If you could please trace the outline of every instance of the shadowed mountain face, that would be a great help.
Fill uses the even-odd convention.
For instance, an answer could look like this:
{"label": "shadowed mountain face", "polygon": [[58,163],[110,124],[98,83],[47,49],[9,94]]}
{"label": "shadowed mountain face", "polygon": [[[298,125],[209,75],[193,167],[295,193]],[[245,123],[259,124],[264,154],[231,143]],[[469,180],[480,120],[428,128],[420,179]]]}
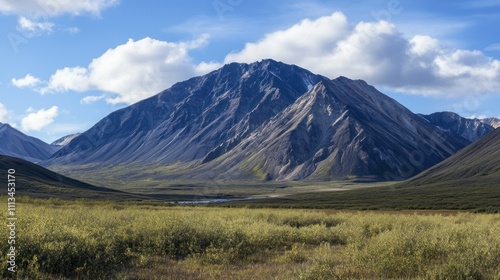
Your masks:
{"label": "shadowed mountain face", "polygon": [[251,64],[229,64],[214,72],[179,83],[155,96],[111,114],[77,137],[46,161],[45,165],[74,165],[90,164],[99,168],[119,164],[137,165],[150,164],[164,165],[176,163],[179,167],[173,172],[162,174],[162,178],[235,179],[297,180],[306,179],[341,179],[349,177],[366,177],[389,180],[409,177],[443,160],[468,144],[463,138],[455,139],[364,82],[350,80],[343,77],[331,80],[298,67],[268,60]]}
{"label": "shadowed mountain face", "polygon": [[55,154],[49,163],[115,163],[139,161],[168,163],[174,161],[191,161],[203,158],[210,152],[228,139],[233,139],[233,146],[271,117],[291,104],[310,87],[324,78],[297,67],[271,61],[253,64],[229,64],[219,70],[201,77],[197,77],[175,85],[171,88],[153,97],[111,114],[98,123],[88,131],[77,137],[68,145]]}
{"label": "shadowed mountain face", "polygon": [[383,180],[391,180],[409,177],[439,162],[467,144],[463,141],[457,141],[420,118],[398,103],[362,81],[355,81],[341,77],[332,81],[326,80],[317,84],[309,91],[250,135],[230,152],[207,164],[206,170],[220,170],[214,174],[226,172],[228,177],[239,177],[256,173],[264,179],[290,180],[311,179],[341,179],[349,177],[372,177]]}
{"label": "shadowed mountain face", "polygon": [[479,119],[470,119],[464,118],[455,113],[449,112],[438,112],[428,115],[420,115],[432,124],[442,129],[447,132],[453,137],[462,137],[470,142],[473,142],[483,137],[494,130],[495,128]]}
{"label": "shadowed mountain face", "polygon": [[444,161],[420,174],[408,181],[408,185],[416,186],[427,185],[431,185],[438,186],[442,185],[459,186],[482,187],[494,187],[498,188],[500,184],[500,128],[499,128],[463,149]]}
{"label": "shadowed mountain face", "polygon": [[47,159],[60,148],[58,147],[52,146],[36,138],[28,136],[6,124],[0,123],[0,154],[10,156],[21,158],[33,162],[39,162]]}

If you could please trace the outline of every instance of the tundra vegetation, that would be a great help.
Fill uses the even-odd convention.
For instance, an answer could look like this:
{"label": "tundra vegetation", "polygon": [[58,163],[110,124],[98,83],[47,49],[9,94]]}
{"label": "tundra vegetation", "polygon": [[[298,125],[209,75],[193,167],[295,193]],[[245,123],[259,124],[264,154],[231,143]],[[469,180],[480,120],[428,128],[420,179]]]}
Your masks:
{"label": "tundra vegetation", "polygon": [[[500,214],[457,213],[453,215],[419,215],[406,213],[342,212],[331,213],[321,210],[228,208],[181,206],[79,200],[75,201],[21,198],[18,204],[17,238],[16,243],[17,279],[500,279]],[[1,252],[7,252],[7,242],[0,242]],[[5,226],[0,229],[2,236],[7,236],[8,230]],[[12,277],[5,267],[2,271],[3,277]],[[1,254],[2,266],[6,266],[6,254]],[[3,218],[7,215],[2,208]]]}

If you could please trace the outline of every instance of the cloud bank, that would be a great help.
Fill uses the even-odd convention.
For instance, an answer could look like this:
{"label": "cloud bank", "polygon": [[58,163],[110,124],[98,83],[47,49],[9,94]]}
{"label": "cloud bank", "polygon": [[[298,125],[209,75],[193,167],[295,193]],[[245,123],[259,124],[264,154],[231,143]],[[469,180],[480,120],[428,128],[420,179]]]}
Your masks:
{"label": "cloud bank", "polygon": [[349,23],[343,13],[338,12],[313,20],[306,19],[286,29],[270,33],[255,42],[247,43],[241,51],[228,54],[225,59],[225,63],[234,62],[251,62],[266,58],[272,58],[287,63],[296,64],[317,73],[333,78],[343,75],[355,79],[363,79],[373,84],[390,88],[397,91],[416,94],[439,96],[464,96],[472,94],[500,92],[500,61],[492,58],[477,50],[452,49],[442,45],[438,39],[423,35],[418,35],[408,39],[392,24],[385,21],[373,22],[360,22],[354,25]]}
{"label": "cloud bank", "polygon": [[[48,93],[70,91],[83,92],[91,90],[97,90],[109,93],[114,97],[106,99],[110,104],[125,103],[130,104],[151,96],[169,87],[173,84],[196,75],[204,74],[219,67],[218,63],[194,63],[192,57],[188,55],[190,50],[201,48],[207,43],[208,37],[203,36],[195,40],[186,42],[168,42],[152,39],[148,37],[137,41],[130,39],[124,44],[108,50],[101,56],[92,60],[88,67],[68,67],[57,70],[50,78],[47,85],[39,91],[44,94]],[[97,101],[94,97],[84,98],[83,103]]]}
{"label": "cloud bank", "polygon": [[99,15],[101,11],[107,8],[118,4],[119,0],[84,0],[80,1],[66,0],[21,0],[0,0],[0,11],[6,14],[27,15],[34,18],[43,18],[59,16],[65,14],[76,15],[80,15],[84,13],[89,13],[95,15]]}
{"label": "cloud bank", "polygon": [[54,28],[55,24],[48,20],[52,18],[67,14],[74,16],[78,16],[84,14],[90,14],[95,16],[99,16],[101,12],[105,9],[118,4],[119,0],[83,0],[79,1],[65,0],[0,0],[0,13],[19,15],[17,30],[27,37],[32,37],[52,33]]}
{"label": "cloud bank", "polygon": [[[120,103],[131,104],[156,94],[177,82],[199,75],[205,74],[220,67],[223,63],[244,62],[250,63],[263,59],[270,58],[297,65],[331,78],[346,76],[353,79],[362,79],[372,84],[405,93],[442,97],[464,97],[487,93],[492,94],[500,94],[500,61],[486,55],[478,50],[454,49],[446,46],[436,38],[424,35],[417,35],[407,39],[395,25],[385,21],[350,23],[342,12],[335,13],[315,19],[305,19],[288,28],[270,33],[255,42],[246,43],[241,50],[228,54],[222,63],[212,62],[195,62],[189,52],[193,50],[203,48],[208,42],[208,34],[192,41],[172,42],[158,40],[147,37],[136,41],[132,39],[123,44],[110,49],[90,62],[88,66],[67,67],[56,70],[49,80],[43,82],[31,75],[12,81],[16,86],[34,87],[41,83],[46,84],[41,88],[37,88],[42,94],[68,91],[85,92],[94,90],[106,93],[106,102],[113,104]],[[81,104],[87,104],[104,99],[103,95],[83,97]]]}

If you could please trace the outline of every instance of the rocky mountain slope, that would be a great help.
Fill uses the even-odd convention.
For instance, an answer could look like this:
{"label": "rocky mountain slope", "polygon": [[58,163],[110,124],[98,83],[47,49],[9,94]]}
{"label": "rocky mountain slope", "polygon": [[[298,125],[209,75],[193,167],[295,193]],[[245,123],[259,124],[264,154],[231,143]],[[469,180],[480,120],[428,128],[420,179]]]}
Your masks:
{"label": "rocky mountain slope", "polygon": [[468,144],[463,138],[455,139],[364,82],[350,80],[343,77],[333,80],[312,73],[299,67],[269,60],[250,64],[229,64],[214,72],[179,83],[155,96],[110,114],[90,129],[75,138],[50,158],[44,165],[71,166],[87,165],[97,168],[121,164],[130,166],[149,164],[170,167],[158,178],[237,179],[297,180],[308,179],[341,179],[351,177],[364,177],[391,180],[410,177],[443,160]]}
{"label": "rocky mountain slope", "polygon": [[373,177],[379,180],[391,180],[404,178],[414,175],[439,162],[468,143],[450,137],[425,121],[392,99],[384,95],[363,81],[355,81],[342,77],[331,81],[326,80],[319,83],[290,106],[278,114],[254,132],[231,151],[201,168],[203,174],[216,170],[215,174],[225,174],[229,177],[244,177],[248,174],[259,176],[263,179],[292,180],[308,179],[345,179],[351,177]]}
{"label": "rocky mountain slope", "polygon": [[52,146],[36,138],[28,136],[6,124],[0,123],[0,155],[6,155],[21,158],[33,162],[39,162],[48,158],[60,148],[58,147]]}
{"label": "rocky mountain slope", "polygon": [[468,140],[469,142],[473,142],[483,137],[494,130],[495,128],[479,119],[472,119],[464,118],[455,113],[451,112],[439,112],[428,115],[420,115],[434,125],[449,133],[453,137],[459,136],[464,138]]}
{"label": "rocky mountain slope", "polygon": [[429,185],[470,186],[468,187],[481,186],[488,186],[500,188],[500,129],[497,129],[491,133],[465,148],[449,158],[408,181],[407,185],[418,186]]}
{"label": "rocky mountain slope", "polygon": [[217,71],[179,83],[155,96],[113,113],[79,136],[53,156],[51,162],[78,164],[95,162],[114,163],[140,161],[158,161],[164,163],[180,160],[190,161],[202,158],[209,152],[231,137],[236,143],[271,117],[291,104],[310,87],[325,78],[311,73],[298,67],[269,61],[254,64],[229,64]]}

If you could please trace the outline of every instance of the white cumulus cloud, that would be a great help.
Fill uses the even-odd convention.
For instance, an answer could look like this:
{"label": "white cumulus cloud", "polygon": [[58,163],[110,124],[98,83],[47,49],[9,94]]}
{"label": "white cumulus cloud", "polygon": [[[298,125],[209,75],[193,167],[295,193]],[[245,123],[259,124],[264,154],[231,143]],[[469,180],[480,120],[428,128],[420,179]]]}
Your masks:
{"label": "white cumulus cloud", "polygon": [[194,63],[188,51],[203,47],[209,38],[205,35],[195,40],[186,42],[169,42],[153,39],[148,37],[137,41],[130,39],[125,43],[107,51],[99,57],[94,59],[87,67],[67,67],[56,71],[50,78],[46,87],[41,89],[41,93],[71,91],[84,92],[90,90],[100,90],[114,95],[106,101],[113,104],[120,103],[131,104],[153,95],[175,83],[196,75],[204,74],[219,67],[219,63]]}
{"label": "white cumulus cloud", "polygon": [[247,43],[241,52],[228,54],[225,59],[225,63],[234,62],[252,62],[266,58],[271,58],[284,61],[289,60],[295,60],[310,61],[306,64],[312,65],[324,59],[324,55],[333,52],[332,48],[339,42],[348,35],[350,27],[346,17],[341,12],[337,12],[329,16],[319,18],[315,20],[306,19],[294,25],[288,29],[274,32],[266,35],[259,42]]}
{"label": "white cumulus cloud", "polygon": [[55,73],[51,76],[47,86],[39,90],[43,94],[51,92],[61,92],[69,90],[77,91],[81,92],[86,91],[90,89],[90,83],[87,68],[81,67],[66,67],[61,69],[57,69]]}
{"label": "white cumulus cloud", "polygon": [[436,39],[429,36],[420,35],[416,35],[410,40],[410,44],[409,51],[413,54],[417,56],[421,56],[430,55],[431,57],[436,55],[439,51],[441,47],[440,42]]}
{"label": "white cumulus cloud", "polygon": [[35,77],[30,74],[27,74],[25,77],[17,79],[13,78],[11,81],[13,85],[19,88],[22,88],[27,87],[31,88],[35,87],[40,84],[41,80],[40,79]]}
{"label": "white cumulus cloud", "polygon": [[255,42],[247,43],[241,51],[228,54],[224,62],[253,62],[261,59],[270,58],[301,66],[317,73],[333,78],[343,75],[355,79],[363,79],[370,83],[390,88],[397,91],[418,94],[441,96],[465,96],[480,93],[500,93],[500,61],[475,50],[454,49],[443,45],[438,39],[423,35],[418,35],[408,39],[399,31],[395,25],[385,21],[349,23],[343,13],[337,12],[331,15],[318,18],[314,20],[304,20],[286,29],[270,33]]}
{"label": "white cumulus cloud", "polygon": [[87,96],[81,99],[80,103],[83,104],[90,104],[96,102],[105,98],[107,96],[103,95],[99,95],[101,96]]}
{"label": "white cumulus cloud", "polygon": [[37,36],[45,33],[48,34],[52,33],[54,25],[53,23],[47,21],[43,21],[39,22],[31,20],[23,16],[19,18],[17,29],[24,34],[29,37]]}
{"label": "white cumulus cloud", "polygon": [[46,126],[52,123],[58,115],[59,111],[57,106],[54,106],[49,109],[41,109],[35,112],[32,112],[22,119],[21,123],[21,127],[23,131],[27,132],[32,131],[39,131]]}
{"label": "white cumulus cloud", "polygon": [[79,15],[83,13],[88,13],[96,15],[99,15],[101,11],[107,8],[118,4],[119,0],[83,0],[79,1],[67,0],[20,0],[0,0],[0,12],[9,14],[26,15],[30,15],[35,18],[43,18],[59,16],[64,14]]}
{"label": "white cumulus cloud", "polygon": [[[24,36],[29,37],[38,36],[44,34],[49,34],[53,32],[55,24],[48,19],[68,14],[74,16],[79,16],[85,14],[90,14],[95,16],[99,16],[101,12],[105,9],[118,4],[120,0],[80,0],[76,1],[70,0],[0,0],[0,13],[7,14],[13,14],[19,16],[17,28]],[[72,28],[67,31],[75,33],[78,29]]]}
{"label": "white cumulus cloud", "polygon": [[0,104],[0,123],[7,123],[9,118],[9,113],[6,107],[1,103]]}

